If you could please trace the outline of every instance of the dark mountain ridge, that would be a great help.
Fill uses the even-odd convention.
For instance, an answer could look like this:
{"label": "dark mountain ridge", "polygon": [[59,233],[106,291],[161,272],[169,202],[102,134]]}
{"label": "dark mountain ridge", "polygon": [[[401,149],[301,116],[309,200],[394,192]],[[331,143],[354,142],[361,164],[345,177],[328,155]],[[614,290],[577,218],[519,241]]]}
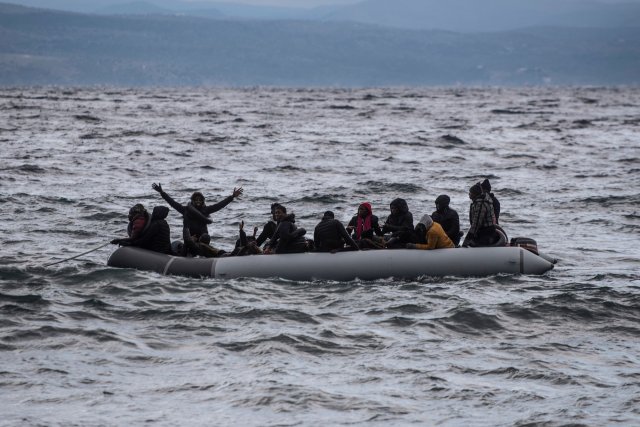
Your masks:
{"label": "dark mountain ridge", "polygon": [[355,23],[292,21],[241,21],[160,15],[146,16],[104,16],[50,11],[0,4],[0,85],[211,85],[234,86],[261,85],[298,86],[474,85],[615,85],[640,83],[640,28],[601,29],[533,28],[515,31],[478,34],[464,34],[442,31],[409,31]]}

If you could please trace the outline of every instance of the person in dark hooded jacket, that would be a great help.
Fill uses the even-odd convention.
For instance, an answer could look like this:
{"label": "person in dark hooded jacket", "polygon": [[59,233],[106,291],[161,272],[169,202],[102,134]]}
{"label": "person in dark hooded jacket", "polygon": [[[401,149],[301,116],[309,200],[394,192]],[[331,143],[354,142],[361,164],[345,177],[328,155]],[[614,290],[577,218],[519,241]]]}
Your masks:
{"label": "person in dark hooded jacket", "polygon": [[275,208],[282,206],[278,203],[273,203],[271,206],[271,214],[272,218],[265,224],[262,231],[258,236],[256,240],[256,245],[260,246],[272,237],[277,227],[277,222],[275,218]]}
{"label": "person in dark hooded jacket", "polygon": [[236,198],[242,195],[243,191],[242,187],[238,188],[234,188],[232,195],[213,205],[206,206],[204,195],[200,192],[194,192],[191,197],[190,202],[186,205],[182,205],[169,196],[162,188],[160,184],[153,183],[152,187],[155,191],[159,192],[161,196],[170,206],[183,215],[183,225],[188,228],[189,235],[198,237],[209,233],[207,225],[212,223],[209,215],[224,208]]}
{"label": "person in dark hooded jacket", "polygon": [[460,231],[460,222],[458,212],[449,207],[450,199],[448,195],[439,195],[435,201],[436,209],[431,216],[434,222],[436,222],[440,224],[451,241],[458,247],[462,234]]}
{"label": "person in dark hooded jacket", "polygon": [[295,215],[292,213],[288,215],[285,206],[279,206],[275,208],[274,216],[277,222],[277,227],[272,238],[266,243],[264,253],[271,254],[301,253],[307,251],[307,241],[303,236],[307,233],[303,227],[297,228],[295,224]]}
{"label": "person in dark hooded jacket", "polygon": [[413,216],[408,207],[407,203],[404,199],[398,198],[390,202],[390,211],[391,213],[387,219],[382,229],[383,232],[387,233],[391,233],[390,237],[387,242],[387,248],[400,247],[404,247],[405,244],[411,242],[414,233]]}
{"label": "person in dark hooded jacket", "polygon": [[500,209],[500,203],[496,197],[494,193],[491,192],[491,185],[488,179],[486,179],[480,184],[484,193],[488,193],[491,199],[493,206],[494,213],[496,221],[496,225],[500,224],[499,223]]}
{"label": "person in dark hooded jacket", "polygon": [[314,242],[316,251],[321,252],[337,252],[345,249],[345,244],[348,244],[352,250],[359,250],[359,247],[349,235],[344,226],[341,222],[335,219],[332,211],[326,211],[323,216],[322,221],[316,225],[314,232]]}
{"label": "person in dark hooded jacket", "polygon": [[469,197],[471,201],[469,216],[470,227],[462,246],[476,247],[491,246],[501,239],[496,229],[496,223],[492,200],[489,194],[482,191],[481,183],[476,183],[469,189]]}
{"label": "person in dark hooded jacket", "polygon": [[144,228],[141,232],[134,235],[131,231],[132,223],[130,222],[128,231],[131,237],[124,239],[115,239],[110,243],[122,246],[134,246],[149,250],[166,254],[171,254],[170,228],[166,220],[170,209],[165,206],[155,206],[151,215]]}

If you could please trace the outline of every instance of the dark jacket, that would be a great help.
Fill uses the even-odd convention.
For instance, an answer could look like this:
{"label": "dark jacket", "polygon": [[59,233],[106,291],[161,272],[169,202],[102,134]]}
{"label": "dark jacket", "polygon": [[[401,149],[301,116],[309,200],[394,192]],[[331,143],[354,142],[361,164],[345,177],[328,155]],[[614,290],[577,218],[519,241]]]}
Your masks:
{"label": "dark jacket", "polygon": [[470,227],[462,246],[491,246],[499,237],[496,231],[496,226],[495,215],[493,209],[493,204],[489,193],[483,193],[472,200],[470,208],[469,217]]}
{"label": "dark jacket", "polygon": [[[363,231],[360,238],[363,239],[369,239],[373,238],[374,234],[382,237],[383,233],[379,225],[379,220],[377,216],[371,214],[371,228]],[[352,232],[354,239],[356,236],[356,229],[358,222],[358,215],[353,216],[348,225],[348,227],[354,227]]]}
{"label": "dark jacket", "polygon": [[262,231],[256,240],[257,245],[260,246],[269,239],[272,238],[277,227],[277,223],[275,221],[271,220],[264,225],[264,226]]}
{"label": "dark jacket", "polygon": [[440,224],[449,238],[456,246],[459,245],[460,237],[460,222],[458,213],[453,209],[448,207],[442,208],[444,209],[434,211],[431,216],[434,222],[436,222]]}
{"label": "dark jacket", "polygon": [[170,228],[166,220],[169,210],[166,206],[155,206],[149,222],[139,237],[134,239],[123,239],[122,245],[134,246],[166,254],[171,254]]}
{"label": "dark jacket", "polygon": [[496,224],[499,224],[500,207],[500,203],[493,193],[489,193],[490,198],[491,198],[495,216]]}
{"label": "dark jacket", "polygon": [[345,244],[347,244],[357,251],[359,248],[352,238],[350,237],[342,223],[336,219],[324,219],[314,228],[314,243],[317,252],[326,252],[343,249]]}
{"label": "dark jacket", "polygon": [[195,235],[200,236],[204,234],[209,234],[207,224],[211,224],[212,222],[208,216],[212,213],[219,211],[233,201],[233,195],[229,196],[216,204],[208,206],[206,205],[198,209],[189,202],[187,205],[182,205],[174,200],[165,192],[161,190],[160,195],[167,203],[181,214],[183,215],[183,223],[189,230],[190,235]]}
{"label": "dark jacket", "polygon": [[407,203],[404,199],[399,198],[392,201],[390,205],[398,208],[399,213],[390,215],[384,224],[383,231],[387,232],[391,232],[393,236],[398,236],[407,233],[411,234],[414,230],[412,213],[409,211]]}
{"label": "dark jacket", "polygon": [[288,215],[282,220],[278,224],[273,236],[268,242],[266,246],[274,249],[275,254],[306,252],[307,248],[306,241],[303,236],[307,231],[303,228],[297,228],[295,224],[295,216],[293,213]]}

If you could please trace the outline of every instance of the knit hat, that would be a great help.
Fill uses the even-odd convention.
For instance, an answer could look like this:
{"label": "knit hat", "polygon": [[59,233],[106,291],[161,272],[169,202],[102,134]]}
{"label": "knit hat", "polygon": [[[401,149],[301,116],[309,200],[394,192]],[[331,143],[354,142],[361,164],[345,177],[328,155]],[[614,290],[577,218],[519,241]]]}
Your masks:
{"label": "knit hat", "polygon": [[482,188],[480,183],[476,183],[469,189],[469,193],[472,198],[475,198],[481,195],[483,192]]}
{"label": "knit hat", "polygon": [[433,223],[433,221],[430,215],[426,214],[424,215],[423,215],[418,223],[421,224],[425,225],[426,228],[429,229]]}
{"label": "knit hat", "polygon": [[323,219],[334,219],[334,213],[331,211],[326,211],[323,216]]}
{"label": "knit hat", "polygon": [[440,206],[441,208],[445,208],[449,206],[450,202],[450,197],[447,195],[440,195],[436,198],[435,203],[435,204]]}
{"label": "knit hat", "polygon": [[491,190],[491,185],[488,179],[485,179],[481,184],[482,189],[486,192],[490,192]]}

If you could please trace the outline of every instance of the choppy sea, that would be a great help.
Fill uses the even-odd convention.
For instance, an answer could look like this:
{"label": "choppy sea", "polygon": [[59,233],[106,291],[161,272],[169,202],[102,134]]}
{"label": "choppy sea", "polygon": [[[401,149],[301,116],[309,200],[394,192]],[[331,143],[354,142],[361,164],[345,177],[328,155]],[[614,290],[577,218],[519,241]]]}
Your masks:
{"label": "choppy sea", "polygon": [[[501,88],[237,89],[1,88],[0,93],[0,426],[176,426],[412,425],[457,426],[638,426],[640,415],[640,88]],[[541,276],[508,275],[341,282],[295,282],[278,279],[188,279],[105,266],[113,245],[49,267],[45,264],[69,258],[125,235],[128,208],[139,201],[149,208],[165,203],[150,187],[155,181],[181,203],[199,189],[212,204],[242,185],[245,195],[214,215],[210,230],[217,247],[232,248],[240,221],[260,228],[269,217],[269,204],[278,201],[296,214],[299,225],[311,231],[327,209],[346,223],[362,201],[372,202],[374,213],[384,220],[392,199],[405,197],[415,218],[433,211],[436,196],[447,193],[467,229],[468,187],[487,177],[502,205],[501,223],[510,237],[533,237],[543,252],[560,260],[555,269]],[[180,216],[172,210],[169,219],[174,239],[180,238]]]}

